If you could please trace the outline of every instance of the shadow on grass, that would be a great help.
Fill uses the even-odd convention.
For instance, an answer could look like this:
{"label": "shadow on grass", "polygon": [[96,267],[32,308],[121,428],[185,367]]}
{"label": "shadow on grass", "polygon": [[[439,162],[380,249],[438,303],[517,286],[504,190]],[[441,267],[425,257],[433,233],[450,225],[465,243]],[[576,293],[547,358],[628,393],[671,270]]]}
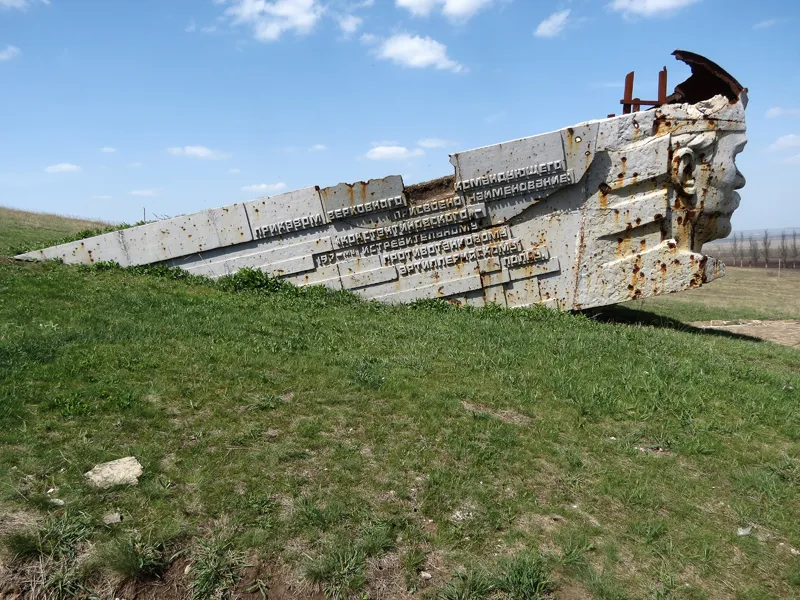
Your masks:
{"label": "shadow on grass", "polygon": [[607,323],[634,324],[666,329],[672,329],[695,334],[715,336],[758,342],[763,342],[763,339],[756,337],[719,329],[696,327],[672,318],[641,310],[633,309],[619,305],[609,305],[585,310],[581,312],[591,319]]}

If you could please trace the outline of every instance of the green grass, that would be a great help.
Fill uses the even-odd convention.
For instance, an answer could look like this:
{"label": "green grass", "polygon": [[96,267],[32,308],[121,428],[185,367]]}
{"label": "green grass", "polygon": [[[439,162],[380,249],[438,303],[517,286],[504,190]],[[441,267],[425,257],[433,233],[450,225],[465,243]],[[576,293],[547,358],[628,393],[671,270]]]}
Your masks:
{"label": "green grass", "polygon": [[728,267],[724,277],[693,290],[626,303],[619,306],[685,322],[730,319],[795,320],[800,319],[800,269],[773,269]]}
{"label": "green grass", "polygon": [[0,255],[16,254],[24,251],[57,243],[66,238],[87,230],[99,230],[110,226],[107,222],[68,218],[53,214],[29,212],[0,206]]}
{"label": "green grass", "polygon": [[[181,542],[157,555],[159,561],[182,549],[191,566],[184,591],[198,598],[231,593],[246,564],[257,560],[278,578],[293,578],[299,589],[322,589],[331,597],[365,597],[383,581],[422,598],[532,598],[563,594],[589,598],[800,598],[797,559],[789,550],[800,546],[800,355],[795,350],[724,335],[618,323],[544,310],[457,310],[434,303],[396,307],[360,302],[348,294],[294,290],[248,274],[219,284],[111,269],[79,269],[56,264],[5,263],[0,270],[0,512],[42,515],[38,525],[6,536],[5,561],[29,564],[36,555],[60,556],[70,585],[93,586],[100,575],[90,572],[77,582],[74,567],[85,543],[116,550],[118,572],[135,574],[150,531],[181,531]],[[100,491],[88,488],[82,475],[96,464],[133,454],[145,467],[138,486]],[[78,537],[47,534],[78,515],[86,528]],[[126,516],[114,529],[101,525],[102,516],[114,510]],[[66,501],[63,509],[41,500],[53,495]],[[752,523],[753,535],[739,538],[737,528]]]}
{"label": "green grass", "polygon": [[196,554],[196,562],[192,567],[192,600],[203,600],[210,598],[218,598],[224,600],[230,597],[234,587],[241,578],[240,572],[246,565],[244,553],[236,547],[230,539],[219,537],[201,544]]}

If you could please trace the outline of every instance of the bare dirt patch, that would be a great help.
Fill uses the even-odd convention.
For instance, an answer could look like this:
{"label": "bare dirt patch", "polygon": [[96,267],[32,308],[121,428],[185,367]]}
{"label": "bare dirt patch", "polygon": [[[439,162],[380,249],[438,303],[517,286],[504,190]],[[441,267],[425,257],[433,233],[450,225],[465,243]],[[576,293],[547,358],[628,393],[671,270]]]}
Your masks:
{"label": "bare dirt patch", "polygon": [[704,329],[716,329],[760,339],[795,348],[800,347],[800,321],[745,320],[713,320],[690,323],[693,327]]}
{"label": "bare dirt patch", "polygon": [[402,563],[402,557],[397,551],[381,557],[367,560],[367,593],[370,599],[381,600],[397,600],[413,598],[413,594],[407,590]]}
{"label": "bare dirt patch", "polygon": [[674,453],[660,446],[654,445],[650,446],[637,446],[636,449],[643,453],[650,454],[656,456],[672,456]]}
{"label": "bare dirt patch", "polygon": [[544,515],[527,513],[522,515],[517,519],[516,526],[523,531],[530,533],[552,533],[567,522],[566,518],[557,514]]}
{"label": "bare dirt patch", "polygon": [[532,419],[515,411],[509,409],[493,410],[484,406],[471,403],[467,401],[462,401],[462,406],[466,409],[473,412],[487,414],[508,424],[521,425],[528,425],[532,423]]}

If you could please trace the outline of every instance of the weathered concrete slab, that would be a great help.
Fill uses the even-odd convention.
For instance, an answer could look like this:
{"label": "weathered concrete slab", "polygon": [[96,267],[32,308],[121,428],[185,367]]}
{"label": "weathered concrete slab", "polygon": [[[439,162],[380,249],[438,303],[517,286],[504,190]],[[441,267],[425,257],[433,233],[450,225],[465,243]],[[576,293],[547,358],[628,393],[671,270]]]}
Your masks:
{"label": "weathered concrete slab", "polygon": [[60,260],[68,264],[92,264],[99,261],[113,261],[123,266],[131,266],[127,251],[122,240],[122,231],[115,232],[55,246],[32,252],[20,256],[17,258],[40,260]]}
{"label": "weathered concrete slab", "polygon": [[267,239],[278,238],[302,231],[324,227],[328,222],[320,200],[318,188],[306,188],[266,198],[261,198],[244,203],[252,234],[252,239]]}
{"label": "weathered concrete slab", "polygon": [[[668,99],[664,90],[655,108],[570,126],[559,130],[456,153],[449,157],[455,173],[442,179],[406,187],[400,176],[304,189],[165,220],[24,255],[18,258],[53,259],[82,264],[110,260],[126,265],[161,263],[212,277],[229,275],[242,268],[256,268],[299,285],[319,284],[387,302],[407,302],[422,298],[441,298],[478,307],[488,302],[513,307],[541,304],[562,309],[579,309],[691,288],[722,275],[725,266],[702,253],[704,243],[727,235],[744,179],[735,167],[735,156],[744,147],[746,91],[715,64],[687,52],[677,55],[696,70],[691,84],[680,84]],[[718,95],[703,97],[704,88]],[[697,85],[703,76],[709,85]]]}

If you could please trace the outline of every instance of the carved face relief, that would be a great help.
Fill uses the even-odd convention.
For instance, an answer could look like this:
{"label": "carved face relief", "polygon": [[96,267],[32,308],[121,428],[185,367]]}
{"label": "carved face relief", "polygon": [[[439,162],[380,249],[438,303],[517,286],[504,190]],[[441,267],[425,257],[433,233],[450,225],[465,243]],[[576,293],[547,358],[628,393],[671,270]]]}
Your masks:
{"label": "carved face relief", "polygon": [[727,237],[731,230],[730,217],[739,205],[740,197],[736,190],[743,188],[746,180],[736,167],[736,157],[744,148],[747,142],[744,119],[745,98],[733,105],[721,96],[694,106],[685,106],[669,115],[678,123],[678,133],[672,135],[672,183],[676,196],[673,206],[676,210],[677,221],[676,236],[680,244],[694,252],[701,252],[703,244],[713,240]]}
{"label": "carved face relief", "polygon": [[740,196],[736,190],[743,188],[746,180],[735,164],[736,157],[745,147],[747,140],[744,131],[721,132],[717,137],[715,151],[708,168],[697,169],[697,192],[701,206],[701,210],[695,230],[695,243],[700,244],[713,240],[727,237],[731,231],[731,215],[739,206]]}

